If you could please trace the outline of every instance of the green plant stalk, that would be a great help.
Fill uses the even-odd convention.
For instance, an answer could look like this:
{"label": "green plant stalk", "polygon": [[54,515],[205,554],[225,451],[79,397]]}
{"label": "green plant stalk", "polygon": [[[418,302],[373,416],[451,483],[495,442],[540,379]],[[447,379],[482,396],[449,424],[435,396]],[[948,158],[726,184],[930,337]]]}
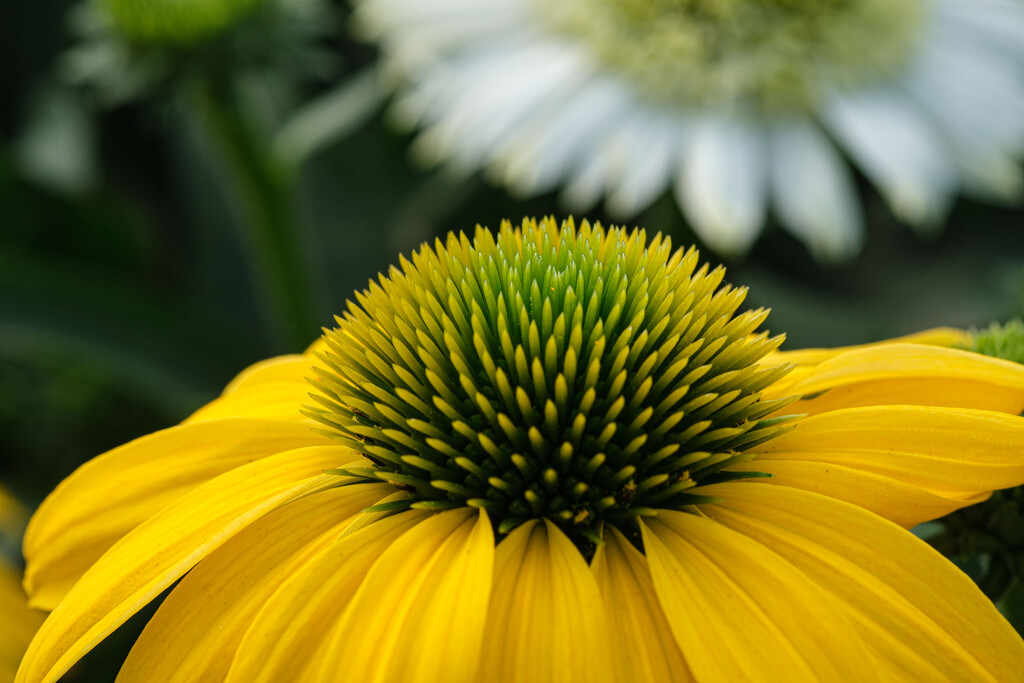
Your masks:
{"label": "green plant stalk", "polygon": [[199,84],[194,99],[201,117],[223,160],[223,169],[232,185],[239,208],[239,233],[244,242],[254,286],[259,295],[269,339],[278,350],[297,351],[306,347],[319,332],[313,288],[309,276],[309,265],[298,228],[298,218],[294,206],[295,172],[276,162],[270,151],[270,140],[264,140],[239,105],[230,85],[222,80]]}

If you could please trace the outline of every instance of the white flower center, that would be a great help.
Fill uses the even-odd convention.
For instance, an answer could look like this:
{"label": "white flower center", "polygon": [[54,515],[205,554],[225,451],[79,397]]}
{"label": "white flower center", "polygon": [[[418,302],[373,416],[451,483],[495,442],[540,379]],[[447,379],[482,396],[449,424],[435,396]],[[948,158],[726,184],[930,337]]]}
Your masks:
{"label": "white flower center", "polygon": [[649,97],[681,106],[739,104],[773,110],[806,108],[827,90],[850,87],[889,76],[906,62],[922,30],[926,9],[924,0],[563,0],[556,2],[534,1],[541,17],[557,30],[583,41],[602,61],[625,76]]}

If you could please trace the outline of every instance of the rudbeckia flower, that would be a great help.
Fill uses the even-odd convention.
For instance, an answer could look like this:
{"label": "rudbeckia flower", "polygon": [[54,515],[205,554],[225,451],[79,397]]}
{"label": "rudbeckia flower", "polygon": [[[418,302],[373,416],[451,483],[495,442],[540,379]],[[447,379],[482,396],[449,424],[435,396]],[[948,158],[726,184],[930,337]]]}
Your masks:
{"label": "rudbeckia flower", "polygon": [[1024,150],[1024,4],[1011,0],[786,0],[671,1],[643,0],[357,0],[358,31],[381,45],[387,68],[400,91],[395,110],[400,123],[423,128],[415,150],[426,162],[446,162],[465,170],[481,168],[519,194],[534,194],[563,186],[569,203],[584,209],[606,195],[608,211],[628,218],[670,189],[704,243],[724,255],[746,251],[760,233],[769,204],[782,225],[824,259],[855,253],[862,241],[862,219],[846,155],[880,191],[899,218],[918,226],[938,223],[958,188],[993,199],[1018,199],[1024,188],[1017,159]]}
{"label": "rudbeckia flower", "polygon": [[27,598],[21,586],[21,573],[2,556],[3,546],[18,535],[25,519],[25,514],[21,507],[4,488],[0,486],[0,683],[8,683],[14,680],[17,669],[25,650],[42,621],[42,613],[29,609]]}
{"label": "rudbeckia flower", "polygon": [[994,489],[1024,483],[1024,366],[927,343],[943,335],[806,355],[792,373],[779,337],[759,332],[766,310],[739,312],[745,293],[659,235],[546,220],[456,235],[422,248],[368,286],[310,352],[257,363],[183,424],[131,442],[84,465],[57,488],[36,513],[26,534],[27,586],[35,605],[53,610],[26,654],[18,681],[52,681],[144,605],[174,585],[124,662],[119,681],[501,681],[1018,680],[1024,660],[1024,642],[969,579],[906,528],[983,499]]}

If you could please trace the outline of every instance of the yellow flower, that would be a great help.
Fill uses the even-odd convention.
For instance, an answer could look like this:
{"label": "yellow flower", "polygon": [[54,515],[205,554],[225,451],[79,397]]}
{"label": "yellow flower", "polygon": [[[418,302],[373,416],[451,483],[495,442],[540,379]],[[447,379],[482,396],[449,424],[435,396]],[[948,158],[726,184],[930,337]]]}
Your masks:
{"label": "yellow flower", "polygon": [[1024,366],[940,346],[958,333],[938,330],[916,339],[831,351],[779,352],[780,338],[757,332],[766,311],[738,312],[745,291],[721,285],[725,271],[699,268],[696,251],[673,251],[663,236],[546,220],[426,245],[359,295],[331,331],[306,354],[271,359],[250,368],[183,424],[124,445],[82,466],[43,503],[26,532],[27,585],[35,605],[54,610],[26,654],[19,681],[53,681],[140,608],[180,580],[151,619],[120,672],[120,681],[489,681],[1020,680],[1024,643],[968,578],[905,529],[1024,481]]}
{"label": "yellow flower", "polygon": [[[16,671],[23,655],[37,629],[42,622],[42,613],[29,609],[25,594],[20,585],[21,573],[0,554],[0,683],[7,683],[14,680]],[[7,539],[17,537],[25,519],[25,514],[21,507],[4,488],[0,486],[0,547]]]}

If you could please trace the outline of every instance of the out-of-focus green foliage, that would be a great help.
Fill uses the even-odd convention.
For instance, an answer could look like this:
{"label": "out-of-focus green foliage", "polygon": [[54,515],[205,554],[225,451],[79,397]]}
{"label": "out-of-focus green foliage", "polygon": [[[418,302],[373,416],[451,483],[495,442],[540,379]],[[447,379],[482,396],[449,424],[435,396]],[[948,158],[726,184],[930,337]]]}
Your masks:
{"label": "out-of-focus green foliage", "polygon": [[1017,628],[1019,632],[1024,633],[1024,488],[1018,488],[995,492],[988,501],[958,511],[935,523],[935,533],[927,538],[930,544],[952,560],[980,586]]}
{"label": "out-of-focus green foliage", "polygon": [[[1022,634],[1024,634],[1024,486],[996,492],[984,502],[955,512],[938,521],[926,523],[918,532],[932,545],[955,563],[977,583]],[[967,348],[976,353],[1024,364],[1024,322],[1016,318],[1004,324],[994,322],[984,329],[973,330]]]}
{"label": "out-of-focus green foliage", "polygon": [[[482,179],[417,168],[408,161],[409,138],[390,128],[373,48],[351,38],[346,29],[347,6],[327,0],[229,0],[215,11],[211,0],[157,4],[203,8],[190,27],[150,24],[131,13],[151,3],[44,1],[18,4],[9,21],[0,22],[0,72],[6,94],[0,107],[0,477],[31,507],[81,462],[132,438],[171,425],[214,396],[235,373],[261,357],[302,350],[353,293],[402,254],[449,230],[470,230],[477,222],[494,226],[503,218],[564,213],[554,194],[521,202]],[[829,270],[817,264],[801,244],[778,229],[769,229],[744,263],[728,263],[730,281],[751,286],[750,306],[771,306],[770,329],[788,333],[788,347],[858,343],[938,325],[979,326],[1024,313],[1024,211],[960,203],[942,232],[928,241],[906,230],[862,182],[869,232],[865,252],[853,263]],[[82,663],[67,680],[110,681],[143,616]],[[681,246],[696,239],[667,195],[632,222],[667,233]],[[586,217],[615,223],[599,211]]]}
{"label": "out-of-focus green foliage", "polygon": [[101,6],[118,30],[131,40],[142,43],[190,44],[230,26],[264,0],[149,0],[143,3],[132,0],[102,0]]}
{"label": "out-of-focus green foliage", "polygon": [[[344,57],[327,42],[342,31],[339,12],[328,0],[162,0],[158,2],[136,2],[129,0],[84,0],[66,12],[72,44],[56,57],[54,76],[67,84],[78,86],[99,103],[111,105],[144,99],[151,105],[160,105],[166,96],[192,87],[196,82],[225,81],[247,90],[255,101],[244,102],[266,116],[268,108],[280,118],[305,97],[303,85],[316,78],[325,83],[339,75]],[[191,11],[193,7],[205,8],[200,12]]]}

